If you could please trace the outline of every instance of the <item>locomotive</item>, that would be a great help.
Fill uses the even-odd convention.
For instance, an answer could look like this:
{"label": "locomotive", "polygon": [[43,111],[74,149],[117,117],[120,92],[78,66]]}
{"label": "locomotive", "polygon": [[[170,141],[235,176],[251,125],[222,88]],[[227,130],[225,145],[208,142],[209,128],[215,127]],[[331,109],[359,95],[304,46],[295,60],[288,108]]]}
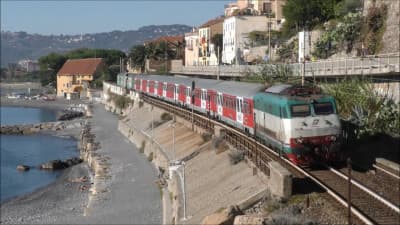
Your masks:
{"label": "locomotive", "polygon": [[207,114],[216,119],[241,130],[245,133],[254,137],[277,152],[281,154],[297,165],[304,166],[310,166],[316,158],[329,161],[334,160],[338,153],[340,146],[341,125],[337,112],[336,104],[333,97],[322,93],[320,89],[313,87],[308,87],[285,84],[276,85],[265,89],[264,85],[260,84],[194,78],[151,75],[138,75],[122,73],[117,76],[117,85],[130,90],[155,97],[183,107],[193,108],[197,112]]}

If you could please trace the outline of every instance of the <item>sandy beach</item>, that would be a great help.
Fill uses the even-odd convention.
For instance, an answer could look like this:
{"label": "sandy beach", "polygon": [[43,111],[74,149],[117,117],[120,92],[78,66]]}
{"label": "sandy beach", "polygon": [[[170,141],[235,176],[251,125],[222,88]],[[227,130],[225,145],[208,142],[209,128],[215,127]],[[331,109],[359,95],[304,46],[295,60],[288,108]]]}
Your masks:
{"label": "sandy beach", "polygon": [[[127,224],[161,224],[161,202],[160,191],[154,182],[157,177],[156,170],[138,150],[117,131],[118,117],[105,111],[103,105],[97,104],[94,108],[94,116],[90,120],[93,132],[96,136],[96,140],[100,142],[101,147],[97,153],[109,158],[110,165],[109,172],[110,178],[104,181],[106,188],[105,192],[90,198],[89,190],[93,183],[94,177],[86,162],[66,169],[63,173],[55,182],[32,193],[9,200],[1,204],[1,223],[8,224]],[[2,97],[2,106],[43,107],[62,111],[70,103],[80,103],[61,100],[49,102],[38,100],[11,100],[4,102]],[[75,137],[80,133],[80,127],[71,126],[52,135]],[[86,181],[82,182],[75,182],[84,177],[90,178]]]}

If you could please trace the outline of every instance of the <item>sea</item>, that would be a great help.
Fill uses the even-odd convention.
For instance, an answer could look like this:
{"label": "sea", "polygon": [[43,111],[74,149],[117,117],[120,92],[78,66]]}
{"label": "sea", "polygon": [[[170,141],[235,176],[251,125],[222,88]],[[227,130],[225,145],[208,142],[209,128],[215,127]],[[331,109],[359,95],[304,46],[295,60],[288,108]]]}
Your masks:
{"label": "sea", "polygon": [[[0,168],[1,178],[0,201],[3,202],[12,198],[32,192],[53,182],[60,175],[62,171],[45,171],[38,169],[39,164],[56,159],[65,159],[78,156],[77,143],[74,139],[41,134],[36,134],[32,135],[0,135],[0,149],[1,153]],[[56,120],[56,111],[52,110],[37,108],[9,107],[0,106],[0,118],[1,125],[24,124],[47,122]],[[21,164],[31,166],[31,170],[24,172],[17,171],[16,167]]]}

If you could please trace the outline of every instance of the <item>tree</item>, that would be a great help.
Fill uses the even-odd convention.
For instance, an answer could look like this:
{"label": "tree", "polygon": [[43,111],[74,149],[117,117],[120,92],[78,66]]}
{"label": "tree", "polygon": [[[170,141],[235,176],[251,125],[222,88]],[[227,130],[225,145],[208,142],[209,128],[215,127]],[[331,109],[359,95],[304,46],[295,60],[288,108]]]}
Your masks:
{"label": "tree", "polygon": [[65,56],[57,53],[51,53],[47,55],[40,57],[39,60],[40,69],[44,71],[47,70],[52,70],[55,72],[57,72],[63,65],[67,59]]}
{"label": "tree", "polygon": [[146,51],[145,46],[141,45],[134,45],[130,50],[130,52],[128,56],[134,66],[140,66],[140,67],[142,71],[144,70],[146,55]]}
{"label": "tree", "polygon": [[362,0],[343,0],[336,5],[334,11],[335,9],[335,16],[337,17],[341,17],[349,13],[354,13],[358,11],[362,8]]}
{"label": "tree", "polygon": [[[221,34],[215,34],[215,35],[211,37],[211,41],[214,45],[214,49],[217,54],[218,56],[219,54],[219,62],[221,62],[222,57],[223,41],[223,35]],[[219,53],[218,50],[218,46],[219,48]]]}
{"label": "tree", "polygon": [[335,14],[335,5],[342,0],[287,0],[286,4],[283,7],[283,14],[286,20],[286,27],[292,29],[296,27],[301,28],[311,28],[318,24],[322,23],[332,18],[334,18]]}

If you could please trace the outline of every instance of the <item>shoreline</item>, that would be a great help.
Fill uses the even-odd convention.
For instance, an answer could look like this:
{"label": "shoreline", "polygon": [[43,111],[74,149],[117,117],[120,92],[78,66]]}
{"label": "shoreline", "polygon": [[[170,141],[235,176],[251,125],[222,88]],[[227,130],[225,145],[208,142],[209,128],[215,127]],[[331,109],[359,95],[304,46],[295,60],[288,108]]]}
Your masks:
{"label": "shoreline", "polygon": [[10,99],[4,96],[0,96],[0,106],[8,107],[12,107],[33,108],[38,108],[54,110],[61,111],[65,109],[71,104],[78,104],[83,102],[80,100],[69,100],[57,98],[53,101],[47,101],[39,99],[38,100],[18,99]]}
{"label": "shoreline", "polygon": [[[55,215],[65,212],[53,207],[59,202],[70,205],[71,211],[80,211],[76,216],[82,215],[84,207],[87,203],[89,197],[88,193],[91,183],[91,172],[86,162],[82,163],[60,171],[60,173],[53,181],[30,192],[24,193],[1,201],[1,223],[24,223],[25,220],[28,223],[53,223],[59,221],[59,215],[54,217],[47,212],[51,212]],[[71,104],[83,102],[77,101],[72,102],[61,100],[57,100],[49,102],[42,100],[34,100],[8,99],[1,96],[1,106],[6,106],[28,108],[42,108],[56,111],[58,113],[65,109]],[[76,151],[78,158],[80,154],[79,141],[79,135],[82,128],[78,125],[85,119],[78,118],[67,122],[69,126],[64,129],[55,131],[45,130],[37,132],[35,135],[44,135],[61,138],[67,138],[76,141]],[[81,177],[87,177],[87,182],[70,182]],[[28,218],[22,217],[17,213],[21,211],[29,212]],[[68,221],[69,217],[65,217],[64,221]],[[80,191],[83,185],[87,187]],[[82,193],[77,195],[77,191]]]}

